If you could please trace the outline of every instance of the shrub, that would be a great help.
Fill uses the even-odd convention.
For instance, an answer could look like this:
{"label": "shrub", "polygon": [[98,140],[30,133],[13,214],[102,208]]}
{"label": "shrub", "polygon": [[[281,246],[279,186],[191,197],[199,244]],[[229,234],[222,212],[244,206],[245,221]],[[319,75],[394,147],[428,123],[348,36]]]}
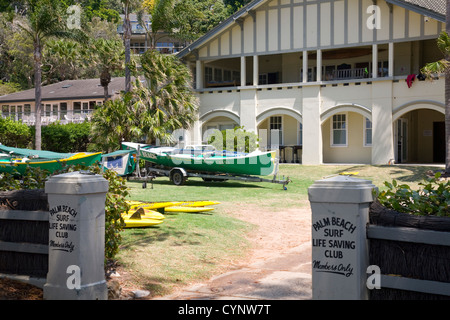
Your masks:
{"label": "shrub", "polygon": [[7,146],[26,148],[29,147],[29,144],[32,139],[32,130],[25,124],[21,122],[15,121],[9,118],[0,118],[0,143]]}
{"label": "shrub", "polygon": [[384,184],[388,189],[377,193],[377,200],[385,207],[399,212],[408,213],[415,215],[423,215],[450,216],[450,180],[440,180],[441,174],[438,172],[433,178],[424,180],[424,182],[419,183],[420,187],[419,190],[412,190],[410,186],[406,184],[399,184],[395,179],[391,183],[386,181]]}
{"label": "shrub", "polygon": [[50,150],[56,152],[66,153],[83,152],[87,150],[90,139],[90,132],[91,124],[87,121],[80,123],[73,123],[63,124],[56,122],[42,127],[42,150]]}

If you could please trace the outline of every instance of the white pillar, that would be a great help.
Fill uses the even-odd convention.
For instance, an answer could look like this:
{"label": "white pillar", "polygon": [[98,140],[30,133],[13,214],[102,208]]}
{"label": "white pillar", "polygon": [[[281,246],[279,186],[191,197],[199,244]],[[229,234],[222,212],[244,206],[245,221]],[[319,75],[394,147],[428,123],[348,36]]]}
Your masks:
{"label": "white pillar", "polygon": [[388,71],[388,75],[389,77],[393,77],[394,75],[394,43],[390,42],[392,43],[389,43],[389,49],[388,65],[389,63]]}
{"label": "white pillar", "polygon": [[196,89],[202,89],[203,87],[203,78],[204,80],[203,71],[203,64],[201,60],[196,60]]}
{"label": "white pillar", "polygon": [[392,104],[393,88],[392,81],[377,81],[372,84],[372,145],[372,165],[387,165],[391,159],[394,159],[393,125],[392,110]]}
{"label": "white pillar", "polygon": [[241,75],[241,81],[240,85],[242,86],[246,86],[246,58],[247,57],[243,56],[241,58],[241,72],[240,77]]}
{"label": "white pillar", "polygon": [[320,117],[321,104],[320,100],[320,86],[306,86],[302,88],[303,94],[303,98],[302,102],[303,106],[303,140],[302,163],[306,165],[317,165],[322,164],[322,131]]}
{"label": "white pillar", "polygon": [[316,81],[318,82],[322,81],[322,51],[323,50],[319,49],[317,51],[317,76]]}
{"label": "white pillar", "polygon": [[304,83],[308,82],[308,53],[307,51],[303,51],[303,69],[302,82]]}
{"label": "white pillar", "polygon": [[374,79],[378,77],[378,45],[376,44],[375,43],[372,47],[372,78],[374,78]]}
{"label": "white pillar", "polygon": [[253,84],[254,86],[258,86],[259,82],[259,60],[257,55],[254,55],[253,58]]}
{"label": "white pillar", "polygon": [[366,226],[369,220],[369,206],[373,199],[372,191],[375,187],[370,181],[344,176],[337,176],[332,178],[316,181],[308,190],[312,213],[312,287],[313,299],[328,300],[368,300],[367,277],[367,269],[369,265],[369,258],[368,241],[366,235]]}
{"label": "white pillar", "polygon": [[107,288],[104,269],[105,247],[105,202],[108,189],[108,182],[100,175],[84,174],[80,172],[72,172],[51,177],[45,184],[45,191],[48,195],[49,209],[49,264],[47,278],[44,287],[44,299],[49,300],[107,300]]}

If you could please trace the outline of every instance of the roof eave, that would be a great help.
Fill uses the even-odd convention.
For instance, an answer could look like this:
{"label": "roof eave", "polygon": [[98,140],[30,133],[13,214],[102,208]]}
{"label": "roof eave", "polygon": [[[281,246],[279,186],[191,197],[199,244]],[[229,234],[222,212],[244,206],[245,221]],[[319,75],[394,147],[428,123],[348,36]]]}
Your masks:
{"label": "roof eave", "polygon": [[246,14],[257,6],[262,2],[267,0],[254,0],[248,4],[235,13],[215,27],[209,31],[204,35],[182,50],[175,55],[181,59],[196,49],[211,37],[216,35],[224,29],[226,28],[232,23]]}
{"label": "roof eave", "polygon": [[446,20],[446,16],[437,12],[428,9],[409,3],[407,3],[401,0],[384,0],[388,3],[390,3],[404,8],[411,11],[418,13],[436,20],[441,22],[445,22]]}

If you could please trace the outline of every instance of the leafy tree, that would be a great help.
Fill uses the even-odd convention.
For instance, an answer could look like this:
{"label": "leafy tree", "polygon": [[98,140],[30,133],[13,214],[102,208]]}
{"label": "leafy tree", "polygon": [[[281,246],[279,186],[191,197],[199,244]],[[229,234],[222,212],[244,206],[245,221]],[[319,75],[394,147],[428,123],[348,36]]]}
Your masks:
{"label": "leafy tree", "polygon": [[430,63],[425,66],[422,70],[423,73],[427,75],[428,78],[430,78],[432,74],[439,73],[445,73],[445,133],[446,155],[446,159],[445,172],[450,175],[450,35],[450,0],[447,0],[446,3],[446,30],[441,33],[437,41],[438,47],[445,57],[439,61]]}
{"label": "leafy tree", "polygon": [[54,83],[70,79],[77,79],[83,76],[83,61],[82,47],[78,42],[70,40],[54,39],[50,39],[46,43],[43,53],[43,64],[42,68],[44,81],[41,83],[45,84]]}
{"label": "leafy tree", "polygon": [[87,56],[89,60],[88,63],[93,67],[97,68],[100,73],[100,83],[104,89],[104,98],[106,102],[108,99],[108,88],[113,72],[124,69],[124,61],[125,51],[122,42],[118,40],[108,40],[101,38],[91,40],[91,43],[89,47]]}
{"label": "leafy tree", "polygon": [[[228,13],[222,1],[210,0],[145,0],[143,4],[142,9],[138,14],[138,22],[145,28],[151,43],[152,50],[156,47],[157,39],[167,34],[171,37],[183,41],[193,41],[207,32],[227,17]],[[147,29],[143,18],[147,13],[151,18],[151,25]]]}
{"label": "leafy tree", "polygon": [[170,55],[162,54],[155,50],[149,50],[141,56],[140,63],[141,67],[139,73],[146,80],[141,82],[136,73],[135,90],[135,95],[137,99],[136,110],[143,110],[140,118],[142,130],[146,136],[147,143],[155,143],[156,139],[165,140],[171,140],[170,132],[183,128],[188,128],[193,124],[196,119],[198,107],[198,102],[193,92],[191,85],[192,76],[188,68],[179,61],[177,57]]}
{"label": "leafy tree", "polygon": [[41,94],[42,78],[42,52],[46,40],[53,37],[70,38],[78,40],[82,40],[82,34],[80,29],[69,30],[65,23],[66,19],[61,19],[66,15],[62,8],[59,1],[55,0],[26,0],[27,11],[25,20],[17,20],[18,24],[25,32],[28,38],[33,41],[34,73],[36,118],[35,125],[36,130],[35,135],[35,149],[41,150],[41,112],[42,108],[41,103],[42,98]]}
{"label": "leafy tree", "polygon": [[119,149],[122,141],[131,141],[138,139],[142,136],[142,132],[139,121],[139,117],[140,113],[136,110],[132,92],[128,92],[113,100],[109,100],[102,106],[94,111],[93,116],[91,121],[92,125],[92,140],[94,149],[110,152]]}

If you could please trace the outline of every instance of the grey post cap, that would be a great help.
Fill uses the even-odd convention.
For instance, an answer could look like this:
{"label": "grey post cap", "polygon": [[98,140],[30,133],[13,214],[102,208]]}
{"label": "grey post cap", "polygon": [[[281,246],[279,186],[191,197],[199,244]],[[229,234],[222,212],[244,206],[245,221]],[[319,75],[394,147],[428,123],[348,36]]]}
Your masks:
{"label": "grey post cap", "polygon": [[[310,202],[320,202],[351,203],[359,203],[372,202],[373,198],[372,191],[377,188],[372,183],[372,181],[346,176],[341,175],[316,181],[313,185],[308,188],[308,194]],[[340,190],[340,192],[336,192],[336,190]]]}
{"label": "grey post cap", "polygon": [[90,173],[81,171],[72,172],[59,175],[53,176],[45,183],[45,192],[48,194],[82,194],[103,193],[108,191],[108,181],[100,175]]}

